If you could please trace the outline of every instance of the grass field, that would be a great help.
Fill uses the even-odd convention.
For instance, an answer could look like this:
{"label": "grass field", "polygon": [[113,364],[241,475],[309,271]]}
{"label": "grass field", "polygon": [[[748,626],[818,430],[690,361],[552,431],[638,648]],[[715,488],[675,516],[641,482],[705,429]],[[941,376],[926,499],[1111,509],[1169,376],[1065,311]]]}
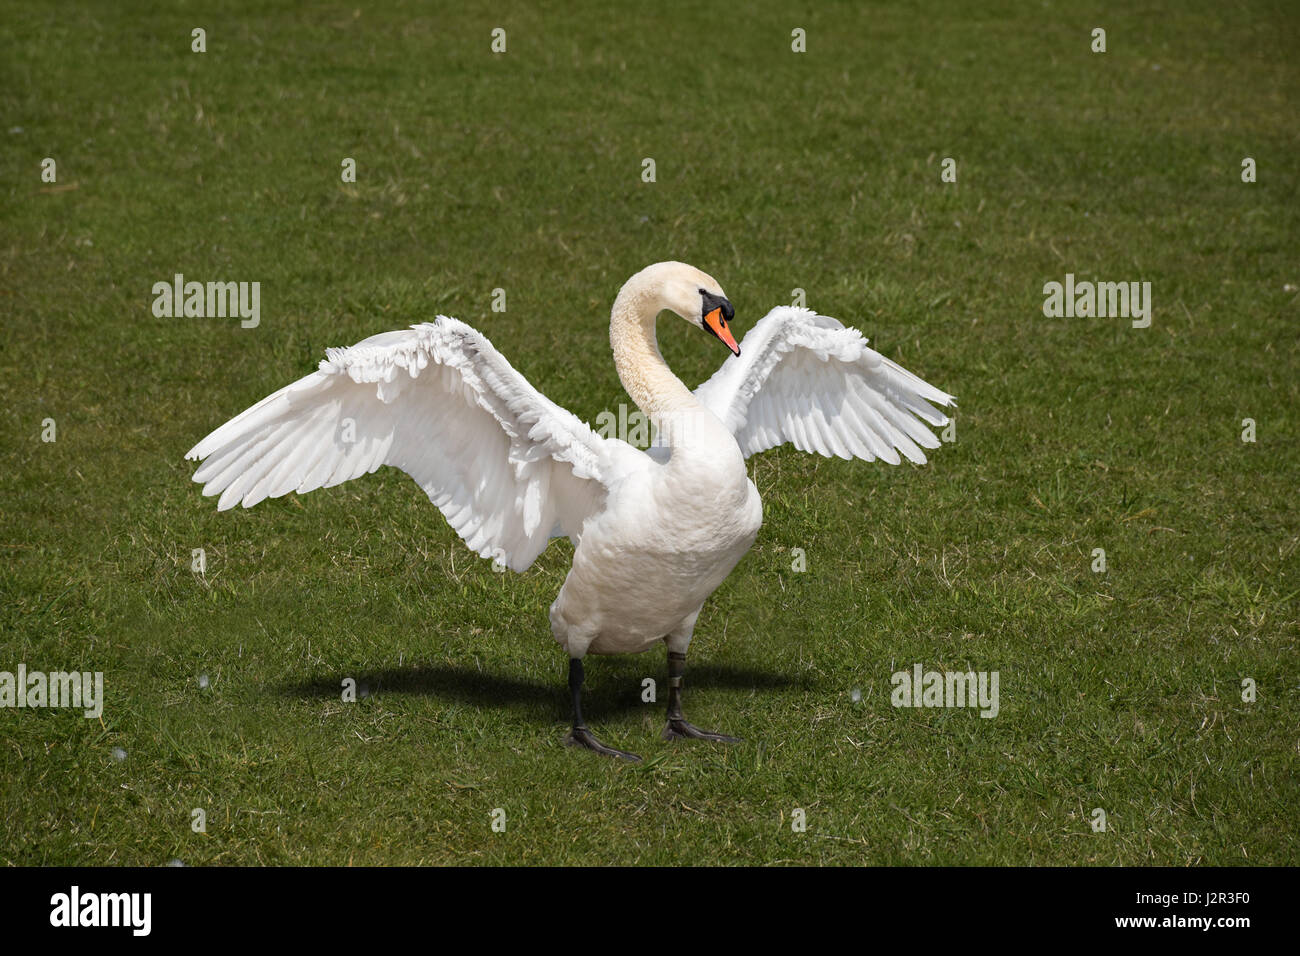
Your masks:
{"label": "grass field", "polygon": [[[9,864],[602,864],[1294,864],[1300,861],[1298,378],[1300,16],[1291,3],[1035,4],[735,5],[550,3],[431,13],[427,5],[9,3],[0,16],[0,311],[0,669],[104,671],[107,700],[99,721],[65,710],[0,710],[0,863]],[[747,738],[735,747],[660,742],[664,703],[641,703],[641,679],[665,677],[663,654],[589,660],[587,718],[605,741],[647,758],[633,766],[566,749],[565,661],[545,618],[573,552],[557,540],[526,575],[500,574],[468,552],[414,483],[397,471],[220,515],[192,482],[184,451],[219,423],[314,367],[326,348],[446,313],[475,324],[540,390],[587,420],[626,401],[608,355],[608,307],[626,276],[657,259],[685,259],[717,277],[736,306],[739,332],[803,287],[811,307],[860,328],[889,356],[960,398],[955,437],[924,468],[823,460],[782,447],[750,462],[767,514],[760,540],[701,615],[686,678],[691,719]],[[892,708],[890,674],[913,666],[1000,672],[1000,714]],[[153,316],[151,286],[178,273],[200,280],[261,281],[261,323]],[[1077,278],[1152,282],[1153,322],[1043,316],[1043,283]],[[664,356],[692,387],[724,359],[718,342],[664,322]],[[353,705],[339,699],[346,676],[368,691]],[[507,53],[490,52],[492,28],[507,29]],[[190,52],[192,28],[207,30],[207,53]],[[957,160],[958,182],[941,182],[942,158]],[[57,160],[57,183],[41,182],[42,158]],[[356,184],[340,181],[343,158],[357,160]],[[806,29],[807,54],[791,52],[793,28]],[[1242,158],[1257,161],[1258,182],[1242,182]],[[206,549],[206,574],[191,571],[193,548]]]}

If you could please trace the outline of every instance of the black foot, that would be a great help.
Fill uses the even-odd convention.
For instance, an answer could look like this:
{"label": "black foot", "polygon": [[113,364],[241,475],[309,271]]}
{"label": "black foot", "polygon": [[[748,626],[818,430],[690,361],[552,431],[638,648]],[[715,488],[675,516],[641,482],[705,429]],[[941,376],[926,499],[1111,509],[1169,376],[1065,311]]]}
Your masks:
{"label": "black foot", "polygon": [[586,727],[574,727],[564,741],[567,746],[580,746],[606,756],[621,758],[633,762],[641,762],[642,758],[636,754],[615,749],[602,744]]}
{"label": "black foot", "polygon": [[695,739],[726,743],[741,743],[743,739],[701,729],[691,724],[682,718],[669,718],[662,735],[664,740],[683,739]]}

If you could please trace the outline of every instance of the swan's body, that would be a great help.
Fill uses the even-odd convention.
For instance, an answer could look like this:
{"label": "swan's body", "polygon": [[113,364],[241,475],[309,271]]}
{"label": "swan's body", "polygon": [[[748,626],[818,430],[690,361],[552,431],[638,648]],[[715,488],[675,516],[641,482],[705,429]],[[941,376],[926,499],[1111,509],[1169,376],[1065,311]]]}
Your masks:
{"label": "swan's body", "polygon": [[633,473],[610,492],[606,509],[589,521],[575,552],[573,566],[550,612],[553,631],[571,657],[644,651],[667,637],[670,649],[685,652],[696,619],[704,603],[754,543],[762,518],[761,501],[732,435],[703,407],[683,412],[677,423],[685,438],[673,445],[670,460]]}
{"label": "swan's body", "polygon": [[[348,349],[330,349],[319,370],[265,399],[205,437],[186,457],[206,460],[194,476],[208,495],[220,493],[219,509],[340,483],[388,464],[413,476],[472,550],[522,572],[554,536],[568,536],[575,545],[573,565],[550,612],[553,634],[570,656],[575,715],[573,742],[622,756],[594,740],[580,718],[581,659],[587,654],[641,652],[664,640],[670,655],[669,735],[726,739],[691,727],[680,714],[681,669],[700,609],[754,542],[762,520],[761,498],[746,472],[745,457],[787,441],[806,451],[849,458],[926,461],[922,448],[939,445],[927,427],[948,421],[930,402],[947,405],[953,399],[868,348],[861,333],[804,309],[775,308],[736,346],[727,325],[733,311],[714,279],[682,263],[659,263],[633,276],[618,294],[611,316],[610,336],[616,368],[631,398],[656,426],[660,446],[646,451],[601,435],[535,390],[475,329],[449,318],[371,337]],[[715,334],[735,353],[710,380],[692,392],[673,375],[658,351],[654,324],[664,308]]]}

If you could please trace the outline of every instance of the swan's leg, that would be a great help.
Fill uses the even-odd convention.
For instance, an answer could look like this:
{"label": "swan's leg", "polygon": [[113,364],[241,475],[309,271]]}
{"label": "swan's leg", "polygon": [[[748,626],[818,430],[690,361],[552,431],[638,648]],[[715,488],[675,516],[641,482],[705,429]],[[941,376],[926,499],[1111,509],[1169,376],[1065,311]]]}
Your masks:
{"label": "swan's leg", "polygon": [[685,720],[681,702],[686,657],[685,653],[668,650],[669,690],[668,695],[667,724],[663,733],[663,739],[668,740],[685,738],[730,743],[740,742],[740,738],[700,729]]}
{"label": "swan's leg", "polygon": [[642,759],[638,755],[609,747],[598,741],[584,723],[581,708],[581,692],[585,677],[582,658],[570,658],[569,685],[572,698],[573,726],[565,741],[568,746],[581,746],[600,754],[638,762]]}

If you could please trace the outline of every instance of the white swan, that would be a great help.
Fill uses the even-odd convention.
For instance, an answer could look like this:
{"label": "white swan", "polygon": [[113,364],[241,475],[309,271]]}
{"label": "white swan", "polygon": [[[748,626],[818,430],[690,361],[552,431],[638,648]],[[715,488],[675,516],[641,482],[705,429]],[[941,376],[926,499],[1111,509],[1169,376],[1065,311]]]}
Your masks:
{"label": "white swan", "polygon": [[[861,332],[802,308],[776,307],[737,344],[728,327],[734,311],[715,279],[681,262],[652,264],[626,281],[611,310],[610,340],[619,377],[634,402],[652,421],[661,439],[649,452],[601,435],[536,391],[476,329],[450,318],[373,336],[347,349],[329,349],[317,371],[274,393],[206,436],[186,456],[205,460],[193,477],[223,510],[286,494],[328,487],[391,464],[412,476],[472,550],[521,571],[529,567],[553,537],[568,536],[575,547],[572,567],[549,613],[553,634],[569,655],[574,726],[566,741],[609,755],[639,759],[599,743],[583,722],[580,701],[585,654],[641,652],[664,640],[670,673],[666,738],[735,739],[695,728],[683,718],[681,696],[685,656],[701,606],[751,546],[761,524],[761,501],[746,471],[745,457],[784,443],[826,456],[920,462],[939,443],[925,424],[943,426],[949,419],[936,408],[954,400],[868,347]],[[715,335],[735,353],[693,393],[671,372],[657,348],[656,319],[664,309]]]}

